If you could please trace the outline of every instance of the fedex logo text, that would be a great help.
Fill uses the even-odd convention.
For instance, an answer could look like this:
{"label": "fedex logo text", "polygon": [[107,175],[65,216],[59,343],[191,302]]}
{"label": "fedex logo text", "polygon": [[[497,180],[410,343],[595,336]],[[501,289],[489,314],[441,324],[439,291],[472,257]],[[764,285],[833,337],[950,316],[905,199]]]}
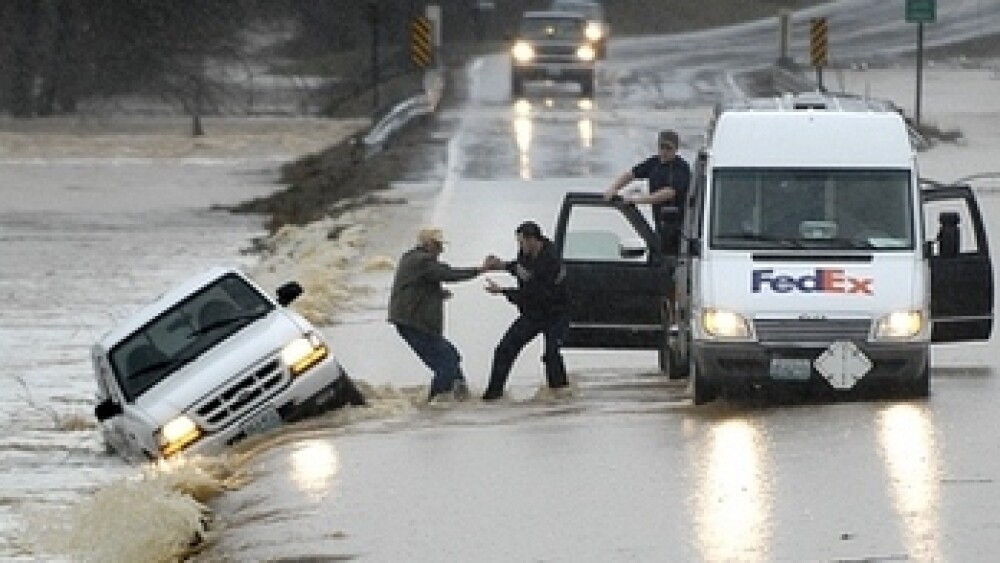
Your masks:
{"label": "fedex logo text", "polygon": [[775,274],[773,269],[755,269],[752,273],[752,293],[760,293],[766,288],[776,293],[788,293],[796,291],[806,293],[828,293],[873,295],[873,278],[852,277],[847,275],[843,269],[830,269],[816,268],[814,273],[798,276],[783,274]]}

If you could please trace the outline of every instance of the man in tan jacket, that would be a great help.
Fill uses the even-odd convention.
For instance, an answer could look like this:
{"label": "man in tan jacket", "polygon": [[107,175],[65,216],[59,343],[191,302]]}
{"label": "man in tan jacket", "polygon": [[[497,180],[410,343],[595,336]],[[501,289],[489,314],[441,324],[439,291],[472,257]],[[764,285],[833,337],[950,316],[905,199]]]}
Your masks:
{"label": "man in tan jacket", "polygon": [[488,256],[481,267],[455,268],[440,260],[445,244],[441,228],[424,228],[419,231],[417,245],[403,254],[397,267],[390,295],[388,318],[402,338],[433,373],[428,400],[432,400],[443,393],[454,392],[456,399],[463,400],[468,397],[468,389],[461,368],[461,357],[455,346],[444,337],[444,300],[451,296],[451,292],[443,287],[443,283],[470,280],[496,265],[497,258]]}

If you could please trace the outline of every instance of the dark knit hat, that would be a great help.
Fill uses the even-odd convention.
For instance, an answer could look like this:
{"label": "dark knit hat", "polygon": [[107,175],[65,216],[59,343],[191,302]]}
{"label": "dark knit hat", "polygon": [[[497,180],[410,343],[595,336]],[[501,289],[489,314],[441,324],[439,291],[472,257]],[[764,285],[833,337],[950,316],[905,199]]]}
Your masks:
{"label": "dark knit hat", "polygon": [[542,231],[539,225],[532,221],[525,221],[517,227],[515,232],[525,237],[529,237],[535,239],[543,239]]}

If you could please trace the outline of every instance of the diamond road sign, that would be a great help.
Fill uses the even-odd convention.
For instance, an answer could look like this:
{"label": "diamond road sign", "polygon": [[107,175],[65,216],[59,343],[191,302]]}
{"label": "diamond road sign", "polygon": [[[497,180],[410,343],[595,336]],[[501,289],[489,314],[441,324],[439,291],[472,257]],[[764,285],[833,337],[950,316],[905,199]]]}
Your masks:
{"label": "diamond road sign", "polygon": [[905,15],[906,21],[910,23],[928,23],[936,21],[936,0],[906,0]]}

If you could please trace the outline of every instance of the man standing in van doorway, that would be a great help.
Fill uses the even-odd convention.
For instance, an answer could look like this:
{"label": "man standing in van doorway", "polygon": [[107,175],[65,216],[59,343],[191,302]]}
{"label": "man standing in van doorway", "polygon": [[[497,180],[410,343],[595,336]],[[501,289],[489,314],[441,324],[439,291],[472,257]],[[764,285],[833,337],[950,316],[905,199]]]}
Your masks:
{"label": "man standing in van doorway", "polygon": [[658,138],[658,153],[640,162],[617,178],[604,192],[605,199],[610,200],[616,196],[620,190],[636,179],[646,179],[648,183],[648,193],[643,195],[632,195],[625,197],[625,201],[637,204],[651,204],[657,233],[664,238],[662,221],[664,208],[675,206],[682,215],[691,179],[691,168],[687,161],[678,154],[679,136],[674,130],[660,131]]}
{"label": "man standing in van doorway", "polygon": [[452,294],[441,283],[470,280],[502,261],[495,257],[487,257],[480,267],[455,268],[439,260],[445,244],[442,229],[429,227],[419,230],[417,245],[403,254],[396,269],[389,300],[388,321],[393,324],[401,337],[433,373],[428,400],[449,392],[459,401],[468,398],[469,391],[461,368],[461,357],[456,347],[443,336],[444,301]]}

